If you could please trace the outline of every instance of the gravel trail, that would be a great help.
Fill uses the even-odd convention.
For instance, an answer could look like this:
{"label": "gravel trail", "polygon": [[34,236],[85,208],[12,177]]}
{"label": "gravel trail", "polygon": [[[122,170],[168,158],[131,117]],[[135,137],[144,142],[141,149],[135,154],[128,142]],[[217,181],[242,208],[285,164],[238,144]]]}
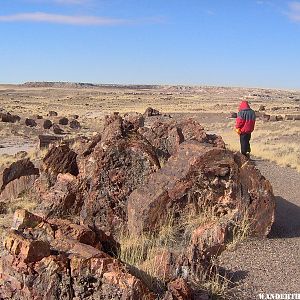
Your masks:
{"label": "gravel trail", "polygon": [[300,174],[293,169],[280,167],[273,163],[255,159],[255,163],[262,173],[272,184],[276,201],[276,209],[275,220],[269,238],[260,240],[256,239],[248,241],[238,246],[236,250],[232,252],[226,251],[220,257],[220,265],[232,273],[237,286],[232,290],[235,294],[234,299],[259,299],[259,293],[267,294],[282,293],[296,293],[300,294]]}

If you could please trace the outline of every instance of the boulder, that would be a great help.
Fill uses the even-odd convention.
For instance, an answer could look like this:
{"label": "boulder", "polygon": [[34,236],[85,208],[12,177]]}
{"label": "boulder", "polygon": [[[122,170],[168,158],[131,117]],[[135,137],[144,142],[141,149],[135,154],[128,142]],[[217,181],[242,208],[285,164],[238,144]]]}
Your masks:
{"label": "boulder", "polygon": [[33,185],[34,182],[39,175],[39,169],[35,167],[33,163],[31,162],[29,158],[25,158],[27,159],[22,159],[18,161],[14,162],[4,169],[0,174],[0,186],[1,184],[0,193],[0,197],[3,199],[8,199],[17,197],[21,193],[26,190],[30,189]]}
{"label": "boulder", "polygon": [[75,120],[71,120],[69,124],[70,128],[75,129],[80,129],[81,127],[80,122],[74,119]]}
{"label": "boulder", "polygon": [[42,222],[43,222],[43,220],[40,216],[33,214],[26,210],[22,209],[17,209],[14,214],[12,223],[11,228],[13,230],[22,231],[27,228],[34,228]]}
{"label": "boulder", "polygon": [[124,115],[124,120],[126,124],[126,127],[132,129],[130,130],[135,130],[135,131],[139,129],[139,128],[144,126],[144,117],[142,114],[138,113],[128,113]]}
{"label": "boulder", "polygon": [[30,237],[24,237],[20,232],[16,231],[10,231],[5,235],[4,244],[5,249],[11,254],[25,263],[32,263],[37,262],[46,257],[50,255],[50,246],[48,242],[35,240]]}
{"label": "boulder", "polygon": [[300,120],[300,115],[285,115],[285,120]]}
{"label": "boulder", "polygon": [[26,118],[25,121],[25,125],[31,127],[36,127],[37,125],[36,121],[34,119]]}
{"label": "boulder", "polygon": [[2,122],[11,123],[15,123],[21,120],[21,118],[19,116],[10,114],[11,113],[0,113],[0,117]]}
{"label": "boulder", "polygon": [[42,188],[37,200],[39,204],[37,211],[46,218],[74,216],[78,215],[83,204],[83,197],[80,191],[80,185],[76,177],[70,174],[64,174],[58,173],[56,180],[52,182],[53,184],[46,192]]}
{"label": "boulder", "polygon": [[160,112],[157,110],[150,107],[148,107],[144,113],[144,116],[148,117],[152,116],[156,116],[160,115]]}
{"label": "boulder", "polygon": [[160,166],[157,157],[153,148],[149,143],[138,135],[131,135],[115,140],[113,144],[107,140],[105,142],[105,148],[102,147],[102,140],[95,146],[91,154],[79,157],[78,162],[80,170],[79,176],[86,185],[85,190],[88,190],[81,213],[81,218],[83,222],[101,229],[108,233],[116,231],[126,219],[126,204],[128,195],[152,173],[158,170]]}
{"label": "boulder", "polygon": [[47,116],[51,117],[58,116],[58,113],[55,111],[49,111],[47,115]]}
{"label": "boulder", "polygon": [[53,125],[51,120],[47,119],[44,120],[42,125],[44,129],[50,129],[52,126]]}
{"label": "boulder", "polygon": [[64,130],[60,128],[60,126],[56,124],[53,124],[52,129],[55,134],[60,135],[64,133]]}
{"label": "boulder", "polygon": [[64,174],[65,173],[70,173],[71,175],[78,176],[79,172],[76,160],[77,154],[69,148],[69,146],[65,144],[58,146],[53,146],[44,157],[41,167],[42,172],[47,175],[51,183],[54,183],[58,174],[60,173]]}
{"label": "boulder", "polygon": [[168,290],[163,300],[189,300],[193,299],[192,295],[192,291],[188,284],[187,283],[183,278],[178,278],[168,283],[167,288],[168,286]]}
{"label": "boulder", "polygon": [[[128,231],[137,236],[150,232],[161,237],[163,228],[174,226],[176,241],[174,245],[170,244],[161,258],[150,258],[149,264],[162,268],[167,278],[173,278],[179,275],[186,277],[203,272],[209,265],[211,258],[220,254],[232,238],[235,225],[245,219],[249,219],[249,231],[253,236],[265,237],[270,231],[274,218],[275,203],[271,185],[260,173],[257,169],[240,154],[194,141],[181,143],[177,152],[167,162],[163,168],[152,174],[130,194],[127,204],[128,222]],[[190,226],[185,225],[188,219]],[[168,223],[171,218],[172,224]],[[159,251],[155,252],[159,255]]]}
{"label": "boulder", "polygon": [[69,121],[68,118],[64,117],[63,117],[59,119],[58,122],[59,125],[68,125]]}
{"label": "boulder", "polygon": [[280,115],[271,115],[269,119],[270,122],[278,121],[282,121],[283,119],[284,118]]}
{"label": "boulder", "polygon": [[[254,166],[249,163],[244,165],[245,159],[242,163],[242,157],[235,157],[239,154],[234,154],[230,151],[193,141],[183,143],[176,154],[170,158],[164,167],[155,173],[150,175],[146,181],[130,194],[128,202],[128,224],[130,232],[140,233],[146,230],[153,230],[160,225],[160,221],[165,220],[167,212],[171,210],[180,211],[183,215],[185,209],[189,209],[189,198],[193,197],[193,192],[200,196],[196,199],[199,206],[206,202],[215,205],[228,205],[230,209],[237,208],[240,210],[247,209],[249,216],[255,220],[252,224],[253,233],[259,236],[265,236],[269,233],[274,217],[274,198],[270,184],[260,173]],[[198,184],[201,177],[200,188]],[[241,162],[236,162],[238,158]],[[147,198],[143,197],[147,194]]]}
{"label": "boulder", "polygon": [[143,135],[153,146],[156,150],[156,153],[159,158],[163,160],[167,160],[171,155],[175,154],[180,144],[186,141],[193,140],[198,141],[202,143],[210,143],[217,147],[225,148],[225,144],[221,137],[214,135],[208,135],[204,130],[203,126],[196,121],[192,119],[186,119],[181,121],[155,122],[151,128],[140,128],[139,133]]}
{"label": "boulder", "polygon": [[52,144],[54,144],[62,140],[64,138],[57,136],[55,136],[47,134],[43,134],[38,136],[39,141],[39,145],[38,143],[40,149],[47,148]]}
{"label": "boulder", "polygon": [[271,116],[268,114],[264,114],[260,117],[261,119],[261,120],[265,121],[269,121]]}
{"label": "boulder", "polygon": [[38,120],[43,119],[43,116],[37,114],[32,116],[33,119]]}
{"label": "boulder", "polygon": [[[90,242],[94,237],[90,230],[82,228],[68,222],[57,220],[50,225],[54,227],[55,234],[45,226],[40,226],[43,222],[33,228],[29,227],[24,227],[18,231],[7,232],[4,243],[5,249],[1,254],[0,263],[0,294],[2,299],[22,299],[27,300],[50,299],[85,299],[89,300],[98,299],[131,299],[152,300],[156,298],[139,279],[130,274],[122,263],[100,250],[83,242]],[[43,240],[39,239],[42,235]]]}

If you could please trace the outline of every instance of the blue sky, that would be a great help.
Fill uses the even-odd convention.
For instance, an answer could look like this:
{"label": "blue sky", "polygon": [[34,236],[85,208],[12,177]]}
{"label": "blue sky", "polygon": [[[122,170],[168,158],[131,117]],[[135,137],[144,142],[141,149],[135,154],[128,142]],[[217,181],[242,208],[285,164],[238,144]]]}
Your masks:
{"label": "blue sky", "polygon": [[107,83],[212,85],[270,87],[300,89],[300,1],[211,0],[33,0],[0,0],[0,83],[16,83],[28,81],[61,81]]}

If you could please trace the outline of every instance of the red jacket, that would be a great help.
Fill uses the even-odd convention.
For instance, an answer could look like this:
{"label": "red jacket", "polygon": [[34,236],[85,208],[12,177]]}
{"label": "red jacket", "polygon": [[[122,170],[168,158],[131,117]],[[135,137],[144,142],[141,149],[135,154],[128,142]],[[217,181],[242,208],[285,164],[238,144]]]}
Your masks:
{"label": "red jacket", "polygon": [[236,120],[236,129],[240,129],[240,133],[250,133],[254,130],[255,124],[255,120],[256,118],[255,113],[250,107],[247,101],[242,101],[239,107],[239,111]]}

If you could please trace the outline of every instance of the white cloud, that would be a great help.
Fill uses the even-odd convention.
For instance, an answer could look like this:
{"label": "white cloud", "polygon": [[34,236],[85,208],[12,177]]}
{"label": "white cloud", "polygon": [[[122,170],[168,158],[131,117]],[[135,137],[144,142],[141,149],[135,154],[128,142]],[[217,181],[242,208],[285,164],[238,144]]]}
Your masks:
{"label": "white cloud", "polygon": [[73,5],[71,4],[78,5],[86,4],[91,1],[88,0],[54,0],[55,3],[62,4],[69,4]]}
{"label": "white cloud", "polygon": [[300,22],[300,2],[293,1],[295,2],[291,2],[287,5],[289,6],[289,10],[287,14],[290,20],[297,22]]}
{"label": "white cloud", "polygon": [[125,24],[129,24],[133,22],[125,19],[120,19],[108,18],[93,16],[72,16],[68,15],[52,14],[40,12],[36,12],[34,13],[23,13],[11,15],[1,16],[0,14],[0,22],[41,22],[62,24],[77,25],[90,25],[107,26]]}
{"label": "white cloud", "polygon": [[30,3],[41,4],[49,4],[70,5],[84,5],[91,4],[95,1],[93,0],[23,0]]}

